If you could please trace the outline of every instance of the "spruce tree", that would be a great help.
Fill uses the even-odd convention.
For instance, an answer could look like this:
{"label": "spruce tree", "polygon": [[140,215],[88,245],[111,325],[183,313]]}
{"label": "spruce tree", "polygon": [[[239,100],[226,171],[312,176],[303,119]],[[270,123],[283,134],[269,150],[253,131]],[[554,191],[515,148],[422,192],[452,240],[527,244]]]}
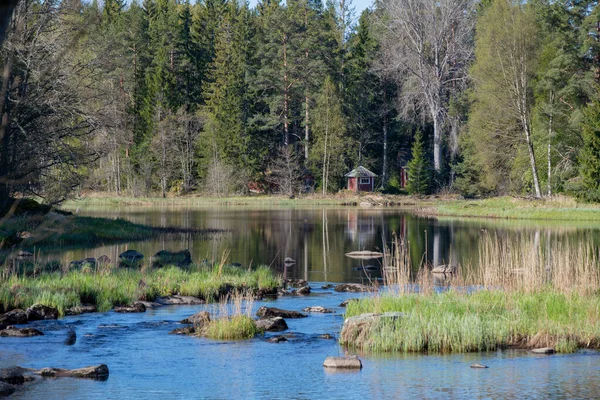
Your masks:
{"label": "spruce tree", "polygon": [[429,163],[424,150],[423,139],[420,130],[415,136],[412,151],[412,158],[408,165],[408,178],[407,189],[410,194],[417,195],[421,195],[428,194],[430,189],[431,175],[431,171]]}
{"label": "spruce tree", "polygon": [[596,100],[587,107],[584,111],[584,121],[582,127],[582,132],[584,143],[583,149],[580,154],[580,171],[584,190],[580,196],[590,201],[596,201],[600,200],[600,101]]}

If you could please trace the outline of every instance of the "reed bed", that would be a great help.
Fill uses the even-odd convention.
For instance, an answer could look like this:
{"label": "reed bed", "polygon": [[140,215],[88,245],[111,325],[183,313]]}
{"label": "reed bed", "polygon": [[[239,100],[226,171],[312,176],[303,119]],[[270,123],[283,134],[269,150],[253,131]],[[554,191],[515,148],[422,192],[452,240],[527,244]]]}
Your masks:
{"label": "reed bed", "polygon": [[7,311],[16,308],[26,308],[34,304],[39,303],[57,308],[62,316],[68,308],[86,303],[96,305],[99,311],[107,311],[115,306],[130,304],[138,300],[153,300],[157,297],[177,294],[195,296],[210,301],[216,301],[229,290],[247,290],[253,292],[260,290],[272,290],[280,285],[280,278],[267,267],[260,267],[250,270],[220,264],[215,266],[195,265],[185,269],[172,266],[159,269],[138,270],[109,268],[95,269],[91,272],[79,271],[43,273],[35,277],[20,275],[5,275],[0,278],[0,310]]}
{"label": "reed bed", "polygon": [[492,350],[509,347],[525,348],[552,347],[561,352],[571,352],[581,348],[600,349],[600,271],[598,251],[591,241],[542,243],[538,233],[531,237],[507,238],[485,232],[480,236],[478,265],[458,266],[453,274],[432,274],[431,267],[422,263],[417,273],[411,274],[408,244],[395,239],[388,257],[390,264],[384,271],[384,281],[389,288],[384,294],[349,303],[346,312],[346,318],[365,313],[402,312],[402,318],[382,318],[357,330],[345,329],[339,339],[342,344],[375,351],[429,352],[463,352]]}
{"label": "reed bed", "polygon": [[247,291],[236,291],[222,297],[218,307],[213,315],[217,314],[217,318],[211,321],[207,327],[204,335],[212,339],[223,340],[235,340],[248,339],[253,337],[260,332],[252,316],[254,297],[252,293]]}

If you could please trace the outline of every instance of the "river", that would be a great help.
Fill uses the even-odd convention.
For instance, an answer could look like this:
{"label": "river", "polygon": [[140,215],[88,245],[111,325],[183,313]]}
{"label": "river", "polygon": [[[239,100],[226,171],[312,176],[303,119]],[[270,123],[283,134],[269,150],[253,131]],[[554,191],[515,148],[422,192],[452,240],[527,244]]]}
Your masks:
{"label": "river", "polygon": [[[0,366],[17,365],[34,368],[51,367],[73,368],[104,363],[110,367],[110,378],[103,382],[68,378],[37,380],[11,397],[19,399],[76,399],[283,398],[287,399],[448,398],[597,398],[599,393],[600,354],[591,350],[563,355],[541,356],[518,350],[453,355],[391,354],[359,354],[364,364],[360,372],[328,372],[321,365],[327,356],[345,354],[336,341],[317,338],[322,333],[338,334],[343,321],[342,301],[357,294],[336,293],[320,287],[327,282],[363,282],[380,278],[378,272],[367,274],[358,268],[368,263],[343,256],[348,251],[381,249],[396,233],[409,240],[414,269],[424,257],[433,265],[444,263],[477,264],[479,237],[485,232],[516,237],[521,235],[544,241],[569,239],[596,241],[598,225],[584,224],[467,220],[439,220],[419,218],[404,210],[391,209],[318,207],[286,208],[226,207],[122,207],[79,209],[81,215],[120,217],[149,225],[228,229],[226,233],[207,240],[184,235],[139,243],[130,243],[45,254],[66,261],[105,254],[112,258],[127,249],[135,249],[150,257],[155,251],[189,249],[195,261],[219,259],[225,250],[229,251],[229,261],[247,265],[267,264],[287,277],[307,279],[314,291],[308,297],[282,297],[268,302],[255,302],[254,308],[265,305],[294,310],[316,305],[335,309],[335,314],[312,314],[307,318],[289,321],[288,342],[275,344],[266,342],[271,333],[246,341],[224,342],[201,338],[169,335],[169,331],[181,325],[177,321],[211,306],[168,306],[137,314],[95,313],[29,324],[45,332],[45,336],[19,339],[5,338],[0,339]],[[63,345],[67,330],[73,328],[78,335],[74,346]],[[284,266],[284,257],[292,257],[298,262],[293,266]],[[486,364],[489,369],[470,369],[472,363]]]}

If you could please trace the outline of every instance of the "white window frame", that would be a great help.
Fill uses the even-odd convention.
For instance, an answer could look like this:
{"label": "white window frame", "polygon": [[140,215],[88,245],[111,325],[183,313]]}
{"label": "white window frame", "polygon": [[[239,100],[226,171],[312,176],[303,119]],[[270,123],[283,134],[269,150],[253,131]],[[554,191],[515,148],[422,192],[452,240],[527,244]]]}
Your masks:
{"label": "white window frame", "polygon": [[359,183],[361,185],[371,184],[371,178],[368,177],[364,178],[366,177],[361,177]]}

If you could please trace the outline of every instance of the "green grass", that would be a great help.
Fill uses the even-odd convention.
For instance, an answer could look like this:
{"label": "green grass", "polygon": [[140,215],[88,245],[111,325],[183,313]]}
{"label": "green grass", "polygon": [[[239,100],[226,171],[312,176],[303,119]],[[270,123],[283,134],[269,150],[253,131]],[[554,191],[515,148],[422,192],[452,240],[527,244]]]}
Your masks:
{"label": "green grass", "polygon": [[348,303],[346,317],[372,312],[380,313],[390,311],[397,311],[405,313],[404,317],[396,319],[383,319],[363,332],[346,330],[339,339],[342,344],[373,351],[426,352],[435,353],[488,351],[507,347],[530,348],[551,346],[560,352],[572,352],[580,348],[600,349],[600,295],[584,296],[574,293],[568,295],[557,293],[549,289],[534,293],[491,291],[480,291],[469,294],[452,291],[441,294],[412,294],[400,296],[386,295]]}
{"label": "green grass", "polygon": [[249,339],[260,333],[260,330],[257,328],[256,323],[252,318],[246,315],[236,315],[231,317],[226,317],[211,321],[206,330],[205,336],[212,339],[223,340],[234,340]]}
{"label": "green grass", "polygon": [[98,270],[91,272],[73,271],[63,274],[59,272],[45,273],[35,277],[17,276],[10,276],[0,280],[0,310],[6,311],[15,308],[26,308],[36,303],[56,307],[62,316],[67,308],[87,303],[95,304],[100,311],[106,311],[118,305],[127,305],[139,300],[153,300],[158,296],[179,294],[199,297],[209,301],[217,301],[228,289],[256,291],[260,289],[270,290],[280,286],[280,281],[268,267],[260,267],[252,271],[231,267],[193,266],[189,268],[168,267],[156,270],[145,271],[126,269]]}
{"label": "green grass", "polygon": [[595,204],[581,203],[571,198],[565,197],[560,197],[548,199],[522,199],[510,197],[497,197],[480,200],[436,200],[433,205],[424,205],[416,212],[421,215],[461,217],[496,218],[507,219],[567,220],[574,221],[600,221],[600,206]]}

